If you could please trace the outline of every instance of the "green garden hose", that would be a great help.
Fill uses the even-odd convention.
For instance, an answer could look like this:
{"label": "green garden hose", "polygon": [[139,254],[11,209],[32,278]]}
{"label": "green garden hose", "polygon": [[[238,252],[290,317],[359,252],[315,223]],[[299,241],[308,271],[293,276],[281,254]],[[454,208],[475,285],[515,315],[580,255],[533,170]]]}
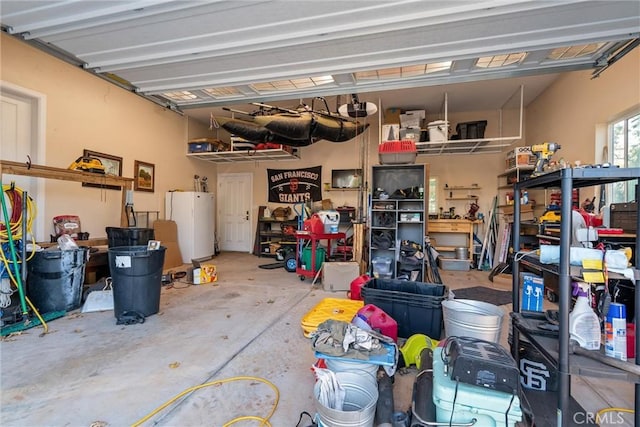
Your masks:
{"label": "green garden hose", "polygon": [[[9,246],[11,254],[11,259],[14,271],[15,279],[19,294],[22,311],[24,315],[28,314],[24,291],[22,282],[21,273],[18,267],[18,262],[12,234],[10,220],[7,209],[5,200],[4,191],[3,191],[0,198],[0,203],[2,207],[3,215],[7,232]],[[0,182],[0,188],[3,188],[1,180]]]}

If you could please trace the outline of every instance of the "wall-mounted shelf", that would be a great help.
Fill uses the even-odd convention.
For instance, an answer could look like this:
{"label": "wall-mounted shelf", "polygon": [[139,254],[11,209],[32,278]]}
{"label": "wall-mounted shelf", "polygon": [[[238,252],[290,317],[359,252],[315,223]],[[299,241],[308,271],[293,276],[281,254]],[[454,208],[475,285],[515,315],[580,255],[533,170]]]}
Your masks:
{"label": "wall-mounted shelf", "polygon": [[218,152],[188,153],[186,157],[194,158],[218,164],[246,162],[273,161],[283,161],[300,160],[298,150],[294,148],[291,152],[281,149],[251,150],[224,151]]}
{"label": "wall-mounted shelf", "polygon": [[132,190],[133,178],[128,178],[110,175],[106,175],[39,165],[22,163],[4,160],[0,160],[0,175],[10,174],[50,179],[105,185],[111,185],[120,187],[122,203],[120,224],[122,228],[128,226],[128,217],[124,208],[127,202],[126,197],[126,192]]}

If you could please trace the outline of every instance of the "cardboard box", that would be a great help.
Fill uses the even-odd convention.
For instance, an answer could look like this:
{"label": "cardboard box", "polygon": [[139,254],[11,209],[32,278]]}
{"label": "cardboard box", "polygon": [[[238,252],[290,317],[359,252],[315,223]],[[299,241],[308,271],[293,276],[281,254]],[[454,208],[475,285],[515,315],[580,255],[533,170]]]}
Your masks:
{"label": "cardboard box", "polygon": [[390,107],[392,108],[387,108],[384,113],[384,124],[398,124],[400,123],[400,119],[401,109],[397,107]]}
{"label": "cardboard box", "polygon": [[323,272],[322,281],[324,290],[333,292],[340,291],[346,291],[350,290],[350,285],[352,281],[360,275],[358,262],[353,262],[327,262],[323,264]]}
{"label": "cardboard box", "polygon": [[199,268],[193,268],[193,284],[197,285],[201,284],[212,283],[217,281],[217,274],[215,265],[211,264],[201,264]]}
{"label": "cardboard box", "polygon": [[425,118],[425,110],[413,110],[399,115],[400,122],[401,128],[420,128]]}
{"label": "cardboard box", "polygon": [[531,151],[531,147],[527,146],[518,147],[508,152],[506,158],[506,169],[508,170],[521,167],[527,167],[529,168],[535,166],[537,158]]}
{"label": "cardboard box", "polygon": [[153,226],[155,239],[161,241],[163,246],[166,248],[165,253],[163,268],[165,270],[178,267],[183,265],[182,258],[177,238],[177,225],[175,221],[169,220],[155,220]]}

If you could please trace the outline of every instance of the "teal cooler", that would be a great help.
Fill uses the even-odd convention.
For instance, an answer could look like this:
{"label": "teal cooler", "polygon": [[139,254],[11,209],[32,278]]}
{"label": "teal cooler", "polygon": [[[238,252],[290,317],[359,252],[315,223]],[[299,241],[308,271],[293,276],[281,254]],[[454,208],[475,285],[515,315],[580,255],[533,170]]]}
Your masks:
{"label": "teal cooler", "polygon": [[157,250],[147,250],[147,246],[122,246],[108,249],[109,263],[112,281],[114,304],[114,316],[118,319],[123,312],[132,311],[142,314],[146,317],[155,314],[159,311],[162,282],[162,272],[166,247],[161,247]]}
{"label": "teal cooler", "polygon": [[436,421],[443,424],[471,423],[473,419],[477,420],[473,427],[501,427],[514,426],[523,419],[523,414],[521,409],[519,396],[487,388],[454,381],[444,373],[445,364],[443,360],[442,347],[437,347],[433,353],[433,401],[436,407]]}

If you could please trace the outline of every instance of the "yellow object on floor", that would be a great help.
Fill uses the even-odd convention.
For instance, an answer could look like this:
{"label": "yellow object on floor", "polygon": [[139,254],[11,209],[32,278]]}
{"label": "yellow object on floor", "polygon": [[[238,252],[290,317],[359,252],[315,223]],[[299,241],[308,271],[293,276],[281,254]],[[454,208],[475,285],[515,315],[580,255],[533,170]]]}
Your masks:
{"label": "yellow object on floor", "polygon": [[404,360],[406,366],[416,365],[418,368],[420,365],[420,355],[423,349],[428,348],[434,349],[438,345],[439,341],[431,338],[423,334],[414,334],[408,338],[404,344],[400,349],[401,354]]}
{"label": "yellow object on floor", "polygon": [[326,320],[331,319],[350,322],[357,313],[358,310],[364,306],[364,302],[360,300],[355,300],[335,298],[326,298],[321,301],[304,316],[301,321],[301,325],[303,330],[304,336],[308,338],[317,328],[320,324]]}

